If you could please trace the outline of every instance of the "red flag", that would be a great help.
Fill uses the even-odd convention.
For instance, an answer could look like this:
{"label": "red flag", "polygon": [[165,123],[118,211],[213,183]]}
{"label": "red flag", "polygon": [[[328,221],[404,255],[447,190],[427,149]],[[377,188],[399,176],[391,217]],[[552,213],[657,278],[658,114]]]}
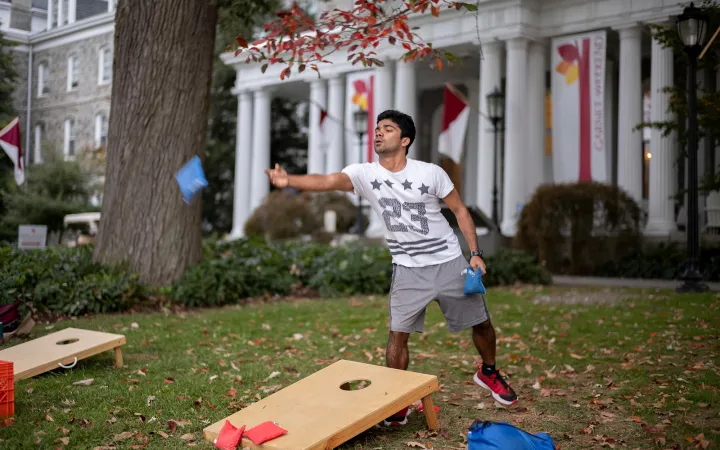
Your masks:
{"label": "red flag", "polygon": [[21,136],[19,124],[19,118],[16,118],[0,131],[0,145],[9,157],[13,163],[15,180],[18,185],[22,184],[25,179],[24,173],[23,158],[21,144]]}
{"label": "red flag", "polygon": [[464,145],[464,141],[470,112],[470,108],[468,104],[451,90],[448,86],[445,86],[442,122],[442,129],[439,136],[438,147],[438,152],[447,156],[457,163],[460,163]]}

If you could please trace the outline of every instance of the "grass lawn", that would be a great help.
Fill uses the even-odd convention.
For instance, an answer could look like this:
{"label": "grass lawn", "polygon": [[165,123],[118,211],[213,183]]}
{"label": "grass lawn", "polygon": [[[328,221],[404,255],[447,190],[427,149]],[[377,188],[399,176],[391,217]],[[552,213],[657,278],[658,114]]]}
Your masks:
{"label": "grass lawn", "polygon": [[[407,427],[390,429],[373,428],[343,445],[342,449],[466,448],[463,438],[474,419],[511,422],[529,432],[548,431],[561,448],[718,448],[720,437],[719,298],[715,294],[679,296],[672,292],[547,289],[526,288],[494,289],[488,293],[488,305],[498,332],[498,366],[506,372],[520,397],[519,405],[502,409],[471,380],[478,359],[467,332],[449,334],[436,303],[428,309],[425,334],[411,337],[411,370],[438,375],[442,389],[434,395],[442,428],[440,433],[427,433],[423,415],[414,412]],[[341,358],[383,365],[388,315],[385,297],[279,302],[183,313],[158,313],[104,316],[36,326],[36,336],[71,326],[125,334],[128,342],[124,348],[125,368],[115,369],[110,351],[83,361],[70,371],[61,369],[15,383],[15,422],[0,428],[0,448],[137,448],[172,449],[193,446],[210,449],[213,445],[202,440],[202,428]],[[92,378],[91,385],[74,384]]]}

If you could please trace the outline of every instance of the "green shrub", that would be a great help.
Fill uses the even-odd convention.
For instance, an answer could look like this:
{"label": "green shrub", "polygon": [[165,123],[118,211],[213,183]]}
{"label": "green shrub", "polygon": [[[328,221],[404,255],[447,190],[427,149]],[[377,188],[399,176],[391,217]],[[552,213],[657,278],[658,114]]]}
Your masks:
{"label": "green shrub", "polygon": [[289,190],[278,190],[271,192],[260,206],[255,209],[246,223],[244,231],[247,236],[264,237],[270,240],[280,240],[297,238],[303,235],[322,235],[325,211],[334,210],[337,215],[336,229],[338,233],[346,233],[355,222],[356,218],[356,207],[343,193],[331,192],[322,193],[312,192],[305,192],[299,193]]}
{"label": "green shrub", "polygon": [[92,262],[92,246],[82,246],[74,248],[56,247],[40,250],[24,251],[8,245],[0,245],[0,304],[8,304],[18,300],[30,304],[40,312],[76,316],[88,313],[104,313],[125,311],[144,297],[146,293],[138,278],[119,267],[113,267]]}
{"label": "green shrub", "polygon": [[[687,259],[686,247],[685,243],[668,242],[670,243],[649,244],[617,261],[609,261],[599,267],[596,275],[600,276],[630,278],[639,278],[679,280],[684,271],[684,264]],[[702,246],[699,253],[699,265],[704,281],[720,281],[720,246]]]}
{"label": "green shrub", "polygon": [[552,277],[548,270],[537,262],[535,258],[520,250],[508,249],[503,249],[495,255],[486,258],[487,273],[482,280],[486,287],[505,285],[511,285],[517,283],[522,283],[544,285],[552,284]]}
{"label": "green shrub", "polygon": [[618,187],[599,183],[582,182],[571,184],[557,184],[541,186],[522,210],[518,225],[518,232],[515,239],[515,246],[538,258],[552,273],[566,273],[586,275],[595,273],[598,267],[610,261],[621,259],[637,251],[642,245],[641,225],[642,211],[635,201]]}

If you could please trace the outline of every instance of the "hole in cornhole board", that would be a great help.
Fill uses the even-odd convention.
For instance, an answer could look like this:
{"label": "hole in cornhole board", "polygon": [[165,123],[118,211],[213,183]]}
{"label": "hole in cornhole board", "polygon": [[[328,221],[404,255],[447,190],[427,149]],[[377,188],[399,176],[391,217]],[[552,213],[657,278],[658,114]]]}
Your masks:
{"label": "hole in cornhole board", "polygon": [[353,380],[342,383],[339,388],[346,391],[354,391],[361,390],[369,386],[372,382],[369,380]]}
{"label": "hole in cornhole board", "polygon": [[0,351],[0,360],[13,362],[15,380],[26,379],[47,372],[58,369],[62,366],[74,366],[75,360],[79,361],[99,354],[106,351],[114,351],[116,367],[123,367],[121,346],[125,344],[126,340],[124,335],[74,328],[70,327],[38,338],[9,347]]}
{"label": "hole in cornhole board", "polygon": [[[235,427],[246,426],[247,430],[270,420],[286,430],[287,434],[255,446],[249,439],[243,438],[240,448],[247,446],[252,449],[277,450],[325,450],[335,448],[375,426],[388,417],[419,400],[423,400],[425,419],[430,430],[437,430],[439,426],[431,396],[440,387],[435,375],[400,370],[353,361],[340,360],[310,375],[303,378],[227,417],[221,419],[221,409],[216,410],[218,421],[204,428],[203,439],[214,442],[227,419]],[[354,390],[349,388],[359,386],[361,381],[366,381],[365,388]],[[419,414],[416,420],[423,420]]]}

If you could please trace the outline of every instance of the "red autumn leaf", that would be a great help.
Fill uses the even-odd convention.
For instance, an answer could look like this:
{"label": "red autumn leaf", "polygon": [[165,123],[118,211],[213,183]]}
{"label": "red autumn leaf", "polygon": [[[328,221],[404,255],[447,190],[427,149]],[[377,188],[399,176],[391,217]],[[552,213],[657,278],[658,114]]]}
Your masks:
{"label": "red autumn leaf", "polygon": [[566,44],[559,47],[558,51],[563,60],[568,62],[572,62],[576,61],[579,57],[577,47],[571,44]]}
{"label": "red autumn leaf", "polygon": [[247,48],[248,46],[246,39],[239,35],[235,38],[239,46],[243,48]]}

